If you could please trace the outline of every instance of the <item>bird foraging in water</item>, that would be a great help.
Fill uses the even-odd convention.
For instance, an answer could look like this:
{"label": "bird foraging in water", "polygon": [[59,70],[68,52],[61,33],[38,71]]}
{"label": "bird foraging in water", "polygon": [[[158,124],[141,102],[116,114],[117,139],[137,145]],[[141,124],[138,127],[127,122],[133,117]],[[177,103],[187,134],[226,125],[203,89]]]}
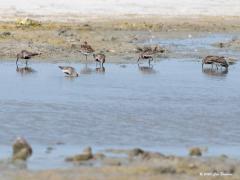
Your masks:
{"label": "bird foraging in water", "polygon": [[26,50],[22,50],[21,52],[17,54],[16,66],[17,64],[18,66],[18,60],[20,59],[24,59],[27,61],[25,62],[27,67],[28,63],[28,59],[30,59],[35,56],[39,55],[42,53],[30,52]]}
{"label": "bird foraging in water", "polygon": [[103,66],[103,65],[105,62],[106,56],[104,54],[100,53],[96,54],[93,54],[93,56],[95,60],[95,61],[99,63],[102,68]]}
{"label": "bird foraging in water", "polygon": [[59,67],[62,71],[64,73],[68,75],[69,76],[73,77],[77,77],[80,75],[76,72],[75,68],[74,68],[70,66],[59,66]]}
{"label": "bird foraging in water", "polygon": [[87,42],[86,40],[84,43],[85,44],[82,44],[80,48],[80,52],[84,55],[85,55],[87,61],[87,56],[95,51],[93,49]]}
{"label": "bird foraging in water", "polygon": [[205,63],[206,64],[210,64],[212,65],[212,69],[214,64],[215,64],[218,70],[218,66],[225,67],[227,70],[229,65],[229,63],[228,65],[227,58],[223,56],[214,56],[208,55],[210,56],[206,56],[202,61],[202,69]]}

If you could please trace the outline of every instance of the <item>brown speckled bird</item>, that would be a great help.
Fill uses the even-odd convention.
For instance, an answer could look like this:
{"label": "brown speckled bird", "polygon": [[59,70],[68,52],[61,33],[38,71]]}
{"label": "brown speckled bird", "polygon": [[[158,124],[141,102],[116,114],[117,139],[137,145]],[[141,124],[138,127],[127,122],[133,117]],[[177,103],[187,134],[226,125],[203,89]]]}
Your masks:
{"label": "brown speckled bird", "polygon": [[213,65],[215,64],[218,70],[218,66],[225,67],[227,69],[229,65],[225,57],[223,56],[209,56],[211,55],[207,56],[202,60],[202,69],[205,63],[206,64],[211,64],[213,69]]}
{"label": "brown speckled bird", "polygon": [[150,62],[153,61],[153,57],[152,57],[154,53],[152,50],[148,50],[150,51],[141,52],[140,54],[137,62],[139,63],[140,59],[148,59],[148,62],[150,66]]}
{"label": "brown speckled bird", "polygon": [[21,52],[17,54],[16,66],[17,65],[18,65],[19,58],[20,59],[24,59],[27,61],[25,62],[27,67],[28,62],[28,59],[30,59],[35,56],[39,55],[42,53],[30,52],[26,50],[22,50]]}
{"label": "brown speckled bird", "polygon": [[100,53],[96,54],[93,54],[93,56],[95,60],[95,61],[99,63],[102,68],[103,66],[103,65],[105,62],[106,56],[104,54]]}
{"label": "brown speckled bird", "polygon": [[93,53],[94,51],[92,47],[86,42],[88,41],[85,41],[84,44],[82,44],[80,48],[80,52],[84,55],[85,55],[87,61],[87,57],[88,55]]}

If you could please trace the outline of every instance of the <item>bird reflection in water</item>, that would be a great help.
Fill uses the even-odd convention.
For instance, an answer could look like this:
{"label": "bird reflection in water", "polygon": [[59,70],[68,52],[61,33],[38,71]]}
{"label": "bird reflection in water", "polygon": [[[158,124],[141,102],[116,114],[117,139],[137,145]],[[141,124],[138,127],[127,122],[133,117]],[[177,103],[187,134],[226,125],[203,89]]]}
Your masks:
{"label": "bird reflection in water", "polygon": [[31,74],[36,72],[34,69],[28,66],[23,67],[19,67],[17,64],[16,72],[20,73],[22,75]]}
{"label": "bird reflection in water", "polygon": [[147,66],[138,64],[138,68],[141,73],[144,74],[155,74],[156,72],[153,67],[154,66],[150,64]]}
{"label": "bird reflection in water", "polygon": [[208,76],[217,77],[225,77],[227,75],[228,71],[228,69],[218,69],[206,68],[201,71]]}
{"label": "bird reflection in water", "polygon": [[105,67],[103,66],[101,67],[97,67],[96,69],[96,73],[103,74],[105,73]]}
{"label": "bird reflection in water", "polygon": [[88,67],[88,63],[85,63],[85,66],[80,70],[80,74],[90,74],[94,72],[94,70],[93,69]]}

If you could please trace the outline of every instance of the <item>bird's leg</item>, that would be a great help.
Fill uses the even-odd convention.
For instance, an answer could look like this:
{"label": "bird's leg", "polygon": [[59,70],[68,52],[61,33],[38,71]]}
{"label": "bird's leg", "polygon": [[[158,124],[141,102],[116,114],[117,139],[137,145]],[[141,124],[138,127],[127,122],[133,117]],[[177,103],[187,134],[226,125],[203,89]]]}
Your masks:
{"label": "bird's leg", "polygon": [[86,62],[87,60],[87,55],[85,55],[86,57]]}
{"label": "bird's leg", "polygon": [[152,56],[150,60],[153,61],[154,60]]}
{"label": "bird's leg", "polygon": [[16,64],[18,67],[18,62],[19,58],[17,57]]}
{"label": "bird's leg", "polygon": [[140,56],[137,61],[138,64],[140,60]]}
{"label": "bird's leg", "polygon": [[26,60],[26,68],[28,65],[28,60]]}

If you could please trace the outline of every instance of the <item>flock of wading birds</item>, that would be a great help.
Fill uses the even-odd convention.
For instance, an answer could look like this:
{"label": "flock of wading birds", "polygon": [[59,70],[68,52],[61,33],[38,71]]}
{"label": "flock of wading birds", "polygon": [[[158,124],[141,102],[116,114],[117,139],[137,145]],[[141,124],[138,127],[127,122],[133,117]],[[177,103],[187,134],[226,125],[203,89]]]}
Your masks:
{"label": "flock of wading birds", "polygon": [[[85,56],[87,61],[87,56],[92,54],[94,59],[96,62],[96,66],[100,66],[100,68],[104,68],[103,66],[104,62],[105,64],[106,58],[105,54],[101,53],[97,53],[97,54],[94,53],[94,49],[85,41],[80,47],[80,53],[81,53]],[[227,61],[227,58],[223,56],[206,56],[202,61],[202,69],[204,64],[210,64],[214,69],[214,64],[217,69],[220,67],[220,68],[224,67],[227,71],[229,64]],[[24,67],[26,71],[26,69],[28,64],[28,60],[35,56],[39,55],[42,53],[30,52],[26,50],[22,50],[21,52],[17,54],[17,58],[16,62],[17,68],[18,70],[18,63],[19,59],[21,59],[25,60],[26,67]],[[148,60],[148,61],[149,67],[152,60],[153,62],[153,56],[156,52],[152,49],[148,49],[141,52],[140,53],[137,62],[139,63],[140,60]],[[75,69],[74,67],[68,66],[59,66],[59,67],[62,71],[64,73],[68,76],[72,77],[76,77],[80,75],[79,74]]]}

